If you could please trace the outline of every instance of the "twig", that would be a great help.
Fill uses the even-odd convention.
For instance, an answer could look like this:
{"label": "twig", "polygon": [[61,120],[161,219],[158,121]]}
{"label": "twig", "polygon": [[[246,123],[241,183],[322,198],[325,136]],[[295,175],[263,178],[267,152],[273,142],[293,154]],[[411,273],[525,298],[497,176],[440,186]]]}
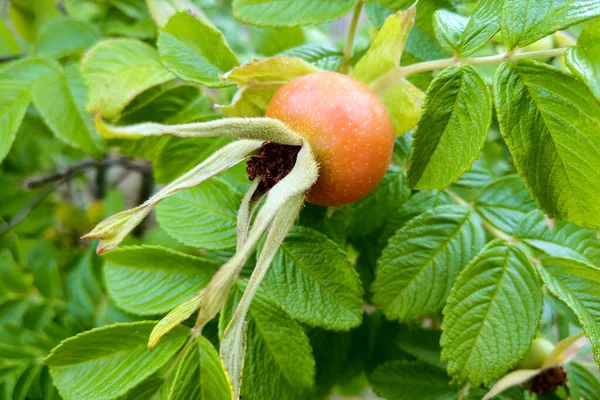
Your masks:
{"label": "twig", "polygon": [[383,90],[398,81],[411,75],[422,72],[442,69],[451,66],[474,65],[482,65],[499,64],[505,61],[511,60],[517,60],[525,58],[549,58],[563,55],[568,49],[568,47],[545,50],[517,53],[511,51],[504,53],[491,56],[468,58],[463,59],[455,57],[451,58],[423,62],[409,65],[402,67],[395,67],[374,80],[369,86],[375,92]]}
{"label": "twig", "polygon": [[340,72],[345,74],[349,72],[350,66],[350,61],[352,56],[355,37],[364,1],[365,0],[359,0],[354,10],[348,34],[343,56],[342,66],[340,68]]}
{"label": "twig", "polygon": [[16,60],[21,58],[25,55],[21,54],[17,54],[15,55],[1,56],[0,58],[0,62],[6,62]]}
{"label": "twig", "polygon": [[0,236],[1,236],[8,232],[25,219],[44,199],[69,179],[66,177],[64,177],[59,180],[55,181],[53,185],[49,186],[44,190],[29,204],[14,217],[11,220],[11,221],[1,226],[0,227]]}
{"label": "twig", "polygon": [[137,164],[133,162],[133,160],[126,158],[106,158],[105,160],[99,161],[92,159],[81,161],[52,174],[45,176],[31,179],[25,182],[25,186],[27,189],[31,189],[43,186],[49,183],[67,178],[71,179],[75,175],[86,169],[93,168],[99,168],[113,166],[122,166],[128,169],[135,170],[141,172],[145,172],[149,170],[147,166]]}

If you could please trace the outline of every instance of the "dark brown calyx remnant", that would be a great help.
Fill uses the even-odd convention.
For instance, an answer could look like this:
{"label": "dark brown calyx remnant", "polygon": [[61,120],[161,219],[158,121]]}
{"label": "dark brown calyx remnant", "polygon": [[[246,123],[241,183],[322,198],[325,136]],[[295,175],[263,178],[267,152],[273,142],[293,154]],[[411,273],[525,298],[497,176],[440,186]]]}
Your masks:
{"label": "dark brown calyx remnant", "polygon": [[284,145],[270,142],[265,142],[261,148],[260,153],[256,156],[251,157],[247,162],[247,166],[246,170],[251,181],[258,177],[261,179],[257,190],[262,192],[266,192],[285,177],[291,171],[295,164],[301,146]]}
{"label": "dark brown calyx remnant", "polygon": [[543,395],[552,392],[558,387],[566,384],[567,380],[567,375],[566,370],[562,367],[554,367],[543,371],[528,382],[527,387],[532,392],[539,395]]}

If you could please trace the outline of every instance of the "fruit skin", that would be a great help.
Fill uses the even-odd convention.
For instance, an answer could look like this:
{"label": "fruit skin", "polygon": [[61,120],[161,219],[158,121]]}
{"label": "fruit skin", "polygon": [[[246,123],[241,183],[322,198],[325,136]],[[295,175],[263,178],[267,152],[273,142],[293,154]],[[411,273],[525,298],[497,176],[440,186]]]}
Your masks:
{"label": "fruit skin", "polygon": [[554,344],[548,340],[542,337],[537,337],[533,340],[532,344],[523,358],[517,365],[517,368],[522,369],[537,369],[541,367],[547,359],[554,349]]}
{"label": "fruit skin", "polygon": [[394,137],[392,121],[380,99],[365,85],[351,77],[333,72],[316,72],[292,80],[280,88],[267,107],[266,116],[280,120],[288,125],[306,139],[310,144],[319,164],[319,178],[307,195],[307,202],[323,206],[340,206],[359,200],[371,192],[383,178],[391,161],[394,143]]}

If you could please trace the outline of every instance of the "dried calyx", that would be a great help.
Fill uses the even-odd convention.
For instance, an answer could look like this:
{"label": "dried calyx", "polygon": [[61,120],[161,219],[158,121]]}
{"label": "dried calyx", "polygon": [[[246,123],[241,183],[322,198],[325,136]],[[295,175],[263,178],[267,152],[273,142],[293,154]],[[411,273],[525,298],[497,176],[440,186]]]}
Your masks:
{"label": "dried calyx", "polygon": [[247,162],[247,166],[246,170],[249,178],[252,181],[258,177],[260,180],[257,190],[260,192],[266,192],[274,186],[290,173],[296,162],[297,156],[302,146],[285,145],[272,142],[265,142],[262,146],[258,155],[251,157]]}
{"label": "dried calyx", "polygon": [[531,392],[539,395],[543,395],[554,391],[560,386],[565,385],[567,381],[567,374],[565,368],[561,366],[546,369],[529,381],[526,385]]}

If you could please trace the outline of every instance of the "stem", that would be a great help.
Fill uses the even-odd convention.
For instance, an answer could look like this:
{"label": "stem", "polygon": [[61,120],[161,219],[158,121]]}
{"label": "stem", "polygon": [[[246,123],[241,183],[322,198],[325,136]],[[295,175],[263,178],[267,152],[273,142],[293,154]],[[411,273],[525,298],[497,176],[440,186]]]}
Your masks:
{"label": "stem", "polygon": [[[514,237],[503,232],[498,229],[482,217],[481,219],[482,225],[486,231],[496,238],[504,240],[509,243],[513,243],[517,241]],[[460,205],[468,208],[474,210],[473,204],[468,202],[455,193],[449,190],[446,190],[446,193],[448,193],[456,203]]]}
{"label": "stem", "polygon": [[369,86],[374,92],[378,92],[387,88],[397,81],[414,74],[441,69],[451,66],[476,65],[482,65],[499,64],[505,61],[512,61],[527,58],[550,58],[562,55],[569,49],[567,47],[552,49],[518,53],[511,51],[497,55],[481,57],[461,59],[456,57],[445,59],[422,62],[402,67],[393,68],[373,81]]}
{"label": "stem", "polygon": [[343,60],[342,64],[340,68],[340,73],[347,74],[350,68],[350,61],[353,54],[353,47],[359,20],[363,5],[364,0],[359,0],[354,10],[348,34],[343,56]]}

